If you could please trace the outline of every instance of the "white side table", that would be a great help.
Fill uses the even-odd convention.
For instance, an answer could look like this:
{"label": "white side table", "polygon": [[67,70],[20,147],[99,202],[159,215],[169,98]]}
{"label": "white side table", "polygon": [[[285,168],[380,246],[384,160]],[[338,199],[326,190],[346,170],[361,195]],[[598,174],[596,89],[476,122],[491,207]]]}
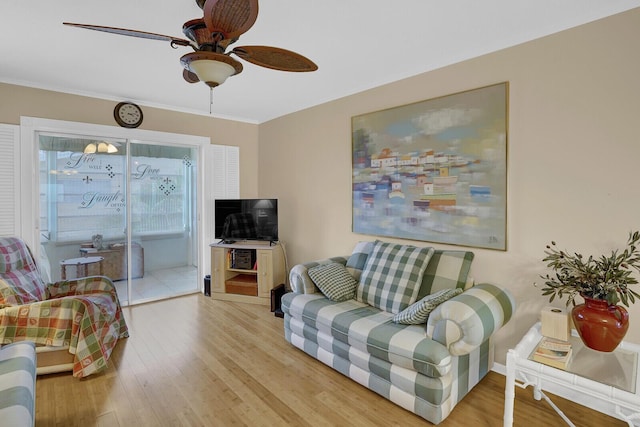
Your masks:
{"label": "white side table", "polygon": [[510,349],[507,353],[504,422],[504,427],[513,425],[515,386],[526,388],[532,385],[534,398],[539,401],[543,397],[570,426],[575,426],[556,405],[542,391],[552,389],[555,394],[562,395],[558,390],[566,390],[571,394],[570,399],[588,407],[624,420],[631,426],[640,423],[640,396],[638,392],[638,357],[640,346],[623,342],[614,352],[606,353],[586,348],[574,329],[571,338],[573,354],[567,370],[557,369],[529,359],[542,337],[540,330],[540,323],[536,323],[528,332],[514,349]]}
{"label": "white side table", "polygon": [[61,279],[66,281],[67,277],[67,266],[76,266],[76,277],[79,278],[88,276],[88,267],[90,264],[99,263],[99,275],[103,275],[103,267],[102,263],[104,258],[100,256],[94,257],[86,257],[67,259],[60,261],[61,271]]}

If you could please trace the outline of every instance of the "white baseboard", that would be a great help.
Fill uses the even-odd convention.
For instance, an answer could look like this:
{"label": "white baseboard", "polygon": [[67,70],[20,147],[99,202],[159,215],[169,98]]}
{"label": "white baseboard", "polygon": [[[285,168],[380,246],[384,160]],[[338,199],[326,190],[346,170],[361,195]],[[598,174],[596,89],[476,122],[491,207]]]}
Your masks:
{"label": "white baseboard", "polygon": [[498,373],[504,376],[506,376],[506,366],[502,364],[494,362],[493,367],[492,365],[491,371]]}

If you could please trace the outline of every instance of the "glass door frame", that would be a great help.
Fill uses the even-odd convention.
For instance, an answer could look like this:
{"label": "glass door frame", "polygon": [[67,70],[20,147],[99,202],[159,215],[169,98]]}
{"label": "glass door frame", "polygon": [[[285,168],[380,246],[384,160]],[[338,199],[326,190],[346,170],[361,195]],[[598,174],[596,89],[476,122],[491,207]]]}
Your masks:
{"label": "glass door frame", "polygon": [[[20,154],[22,175],[18,192],[21,196],[21,211],[25,214],[21,226],[20,235],[30,247],[37,260],[40,251],[39,200],[39,147],[38,134],[42,132],[83,136],[98,138],[109,138],[146,143],[172,144],[185,147],[197,147],[198,155],[196,164],[197,170],[197,198],[196,202],[198,235],[197,241],[198,255],[198,278],[203,277],[209,254],[209,242],[205,240],[206,232],[202,218],[206,218],[204,198],[205,189],[204,170],[204,153],[205,147],[210,145],[210,138],[198,136],[137,129],[127,129],[111,126],[26,117],[21,117]],[[199,283],[196,289],[201,289],[203,285]]]}

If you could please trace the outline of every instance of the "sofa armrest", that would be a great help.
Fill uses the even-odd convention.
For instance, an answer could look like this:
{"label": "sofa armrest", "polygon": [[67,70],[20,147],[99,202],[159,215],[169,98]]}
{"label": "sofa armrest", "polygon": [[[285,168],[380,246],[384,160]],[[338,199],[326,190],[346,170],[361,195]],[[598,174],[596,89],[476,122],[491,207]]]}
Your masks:
{"label": "sofa armrest", "polygon": [[23,341],[0,347],[0,371],[3,375],[3,380],[0,384],[0,399],[2,410],[2,425],[21,426],[35,426],[36,361],[35,343],[28,341]]}
{"label": "sofa armrest", "polygon": [[339,263],[345,266],[349,256],[337,257],[295,265],[290,271],[289,280],[292,292],[299,293],[308,294],[320,292],[319,290],[311,279],[308,274],[308,270],[313,267],[318,265],[332,263]]}
{"label": "sofa armrest", "polygon": [[511,294],[506,290],[491,284],[484,283],[476,285],[455,297],[438,306],[430,315],[427,322],[426,330],[427,336],[446,346],[452,355],[457,356],[468,354],[490,337],[505,324],[509,321],[515,310],[515,302]]}

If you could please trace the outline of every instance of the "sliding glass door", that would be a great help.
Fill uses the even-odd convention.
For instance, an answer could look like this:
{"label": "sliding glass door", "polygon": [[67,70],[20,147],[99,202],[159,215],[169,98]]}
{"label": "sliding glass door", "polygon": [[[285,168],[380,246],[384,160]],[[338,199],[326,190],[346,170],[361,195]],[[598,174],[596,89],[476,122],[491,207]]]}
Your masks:
{"label": "sliding glass door", "polygon": [[197,270],[198,256],[196,212],[197,147],[164,145],[138,141],[39,133],[40,233],[40,259],[48,268],[51,281],[87,274],[104,274],[114,281],[122,304],[127,304],[164,298],[198,291],[199,285]]}
{"label": "sliding glass door", "polygon": [[[138,268],[131,286],[135,300],[144,300],[154,299],[161,295],[174,295],[192,292],[198,289],[197,267],[196,176],[197,149],[190,147],[179,147],[135,142],[130,144],[130,171],[129,175],[131,208],[131,219],[132,253],[138,252]],[[140,273],[146,270],[146,276],[142,278]],[[153,266],[149,268],[144,266],[144,262]],[[139,254],[144,250],[144,258]]]}

